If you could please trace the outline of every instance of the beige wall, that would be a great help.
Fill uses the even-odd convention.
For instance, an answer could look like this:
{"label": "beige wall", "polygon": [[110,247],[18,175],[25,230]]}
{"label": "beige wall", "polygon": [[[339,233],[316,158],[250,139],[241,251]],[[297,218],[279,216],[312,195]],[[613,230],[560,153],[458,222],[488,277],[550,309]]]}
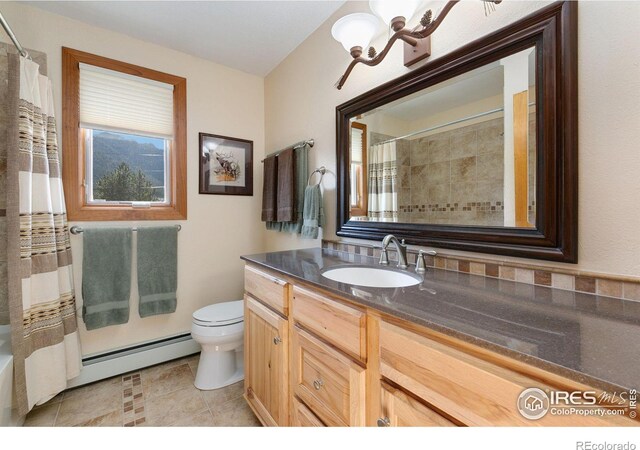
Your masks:
{"label": "beige wall", "polygon": [[[579,137],[580,145],[579,270],[640,276],[640,219],[638,174],[640,170],[640,154],[634,141],[639,124],[640,110],[639,93],[640,30],[637,26],[637,18],[640,14],[640,2],[601,2],[580,2],[579,11]],[[274,150],[300,138],[314,137],[318,145],[311,151],[311,166],[325,165],[335,172],[335,107],[353,97],[408,71],[402,64],[401,46],[397,45],[382,63],[374,68],[357,66],[340,92],[334,86],[351,59],[339,43],[331,38],[330,29],[335,20],[347,13],[366,10],[366,2],[348,2],[267,76],[265,86],[266,147]],[[482,6],[475,2],[463,2],[455,7],[433,37],[433,59],[489,32],[514,21],[544,6],[545,2],[511,2],[502,2],[493,14],[485,18]],[[336,213],[335,176],[325,176],[325,208],[328,220],[325,237],[334,239]],[[311,246],[309,241],[269,232],[267,245],[270,250]],[[383,44],[382,36],[374,44],[380,50]]]}
{"label": "beige wall", "polygon": [[[319,242],[266,231],[260,221],[261,158],[266,147],[269,152],[306,138],[314,138],[317,144],[310,152],[310,166],[326,165],[331,172],[324,177],[326,224],[324,237],[335,238],[335,107],[349,99],[408,71],[402,64],[401,46],[396,46],[383,63],[374,68],[358,66],[340,92],[333,87],[351,58],[330,35],[331,25],[345,13],[367,10],[366,2],[350,2],[311,35],[264,80],[204,60],[54,15],[25,5],[2,2],[2,11],[25,46],[46,52],[60,120],[61,76],[60,47],[67,46],[186,77],[188,82],[188,196],[189,217],[180,233],[178,312],[142,320],[138,316],[135,301],[128,325],[87,332],[81,329],[84,355],[189,330],[191,314],[197,308],[215,302],[240,298],[242,291],[242,265],[238,255],[262,251],[319,246]],[[579,7],[580,219],[580,270],[639,276],[640,272],[640,232],[639,184],[640,153],[634,140],[640,114],[639,89],[640,31],[634,22],[640,11],[639,2],[584,2]],[[197,194],[197,134],[200,130],[254,140],[255,197],[206,196]],[[504,2],[486,19],[478,2],[464,2],[456,6],[432,40],[433,59],[543,6],[544,2]],[[80,302],[82,237],[72,237],[78,295]],[[373,43],[379,50],[384,43],[383,35]]]}
{"label": "beige wall", "polygon": [[[262,251],[264,231],[260,219],[261,160],[264,153],[264,79],[181,53],[88,25],[24,5],[3,2],[1,10],[24,46],[46,52],[48,56],[49,75],[53,82],[59,125],[61,114],[61,47],[66,46],[166,72],[187,78],[188,150],[188,220],[180,222],[183,230],[179,233],[178,309],[174,314],[142,319],[137,314],[137,302],[133,301],[129,324],[87,332],[81,325],[81,339],[84,355],[191,330],[191,315],[194,310],[211,303],[241,298],[243,287],[242,263],[238,256]],[[254,140],[255,196],[198,195],[198,135],[200,131]],[[72,242],[77,296],[81,300],[82,237],[72,236]],[[104,224],[84,223],[87,228]],[[135,225],[130,222],[117,225]],[[1,32],[3,41],[8,38]]]}

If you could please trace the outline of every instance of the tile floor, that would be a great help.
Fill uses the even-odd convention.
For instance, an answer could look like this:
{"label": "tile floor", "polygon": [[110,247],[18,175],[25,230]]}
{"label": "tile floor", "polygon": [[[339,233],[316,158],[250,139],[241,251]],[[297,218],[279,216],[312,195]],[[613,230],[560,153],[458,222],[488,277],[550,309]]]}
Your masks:
{"label": "tile floor", "polygon": [[247,426],[261,426],[242,396],[243,390],[242,382],[217,390],[200,392],[193,384],[198,363],[199,354],[112,378],[63,392],[45,404],[34,408],[26,418],[24,426]]}

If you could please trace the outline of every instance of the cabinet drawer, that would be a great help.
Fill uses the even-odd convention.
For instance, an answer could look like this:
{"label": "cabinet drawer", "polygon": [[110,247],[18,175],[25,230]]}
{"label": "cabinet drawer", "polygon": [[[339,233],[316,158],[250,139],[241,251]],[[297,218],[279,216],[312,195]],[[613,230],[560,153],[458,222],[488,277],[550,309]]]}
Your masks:
{"label": "cabinet drawer", "polygon": [[299,396],[320,419],[329,426],[365,426],[365,369],[350,359],[299,328],[294,326],[292,352],[292,392]]}
{"label": "cabinet drawer", "polygon": [[366,314],[359,310],[342,304],[305,289],[294,286],[293,291],[293,316],[294,320],[352,356],[363,361],[366,361]]}
{"label": "cabinet drawer", "polygon": [[292,410],[291,425],[295,427],[325,427],[321,420],[317,418],[309,408],[301,402],[295,397],[293,399]]}
{"label": "cabinet drawer", "polygon": [[378,426],[385,426],[402,427],[451,427],[456,426],[456,424],[401,390],[393,387],[382,381],[381,390],[381,406],[382,416],[378,422]]}
{"label": "cabinet drawer", "polygon": [[288,316],[288,307],[289,285],[288,283],[259,270],[251,266],[246,265],[245,268],[245,291],[253,296],[284,316]]}
{"label": "cabinet drawer", "polygon": [[524,418],[517,409],[517,399],[525,388],[537,387],[543,390],[553,388],[545,383],[473,356],[415,333],[385,322],[380,322],[380,374],[401,386],[461,423],[472,426],[588,426],[631,425],[633,421],[622,417],[604,417],[574,415],[562,416],[549,414],[538,420],[532,421]]}

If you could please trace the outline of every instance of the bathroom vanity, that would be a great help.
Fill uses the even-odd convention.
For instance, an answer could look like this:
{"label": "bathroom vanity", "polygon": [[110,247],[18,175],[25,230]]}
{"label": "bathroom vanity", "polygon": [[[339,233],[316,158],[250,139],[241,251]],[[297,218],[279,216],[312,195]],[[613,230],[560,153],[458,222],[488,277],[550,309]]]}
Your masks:
{"label": "bathroom vanity", "polygon": [[[617,300],[430,268],[416,285],[402,288],[369,288],[331,280],[321,274],[338,266],[380,267],[373,258],[325,249],[310,249],[245,256],[245,398],[265,426],[634,426],[640,423],[623,416],[546,415],[538,420],[527,420],[517,409],[518,398],[525,388],[537,387],[548,393],[554,390],[620,393],[637,381],[637,361],[615,360],[615,347],[609,348],[608,363],[597,363],[584,344],[593,338],[586,319],[594,314],[613,325],[621,321],[631,332],[640,334],[639,317],[616,315],[613,305]],[[597,311],[587,297],[595,297],[599,305]],[[567,296],[571,296],[575,303],[567,304]],[[604,403],[599,408],[616,406]]]}

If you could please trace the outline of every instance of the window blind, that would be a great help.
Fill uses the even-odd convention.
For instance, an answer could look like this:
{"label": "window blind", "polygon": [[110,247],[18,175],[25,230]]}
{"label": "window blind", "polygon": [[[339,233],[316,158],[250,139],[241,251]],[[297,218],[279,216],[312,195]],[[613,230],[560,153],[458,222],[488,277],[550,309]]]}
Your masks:
{"label": "window blind", "polygon": [[85,128],[98,129],[145,135],[171,139],[174,133],[173,114],[173,85],[127,74],[86,64],[80,62],[80,127]]}
{"label": "window blind", "polygon": [[363,146],[363,130],[357,128],[351,127],[351,163],[360,163],[364,160],[362,158]]}

